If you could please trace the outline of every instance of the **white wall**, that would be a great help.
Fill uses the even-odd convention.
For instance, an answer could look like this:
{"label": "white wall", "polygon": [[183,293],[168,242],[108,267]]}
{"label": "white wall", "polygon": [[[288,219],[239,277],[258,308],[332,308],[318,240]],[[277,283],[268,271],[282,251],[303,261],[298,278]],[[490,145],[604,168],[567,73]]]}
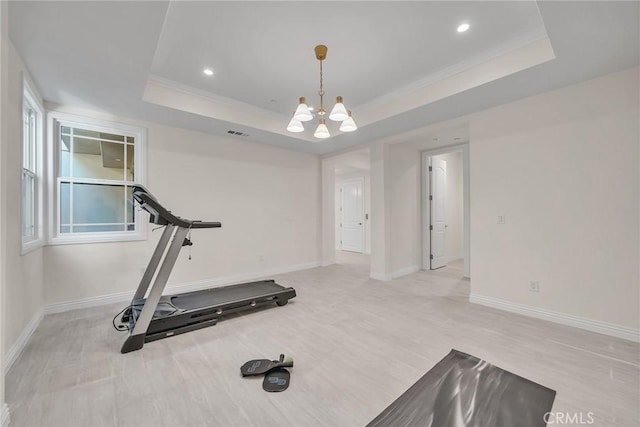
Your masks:
{"label": "white wall", "polygon": [[446,241],[445,256],[448,260],[463,259],[464,226],[463,197],[463,174],[462,155],[460,151],[438,155],[432,157],[445,161],[447,166],[446,187],[445,201],[446,209]]}
{"label": "white wall", "polygon": [[335,244],[336,240],[335,225],[335,219],[336,199],[335,195],[336,169],[335,160],[331,158],[321,159],[321,235],[320,248],[322,259],[321,265],[325,266],[335,264]]}
{"label": "white wall", "polygon": [[4,308],[6,319],[4,335],[4,353],[6,357],[34,317],[40,315],[44,302],[43,279],[43,249],[38,249],[21,256],[21,229],[22,121],[23,75],[28,76],[28,72],[24,66],[21,59],[10,42],[8,48],[8,100],[7,110],[3,115],[7,125],[7,139],[9,143],[5,143],[5,160],[2,171],[3,179],[2,193],[4,202],[2,209],[5,219],[5,228],[2,241],[5,251],[5,298],[8,303]]}
{"label": "white wall", "polygon": [[421,200],[420,196],[421,182],[421,159],[419,151],[412,147],[399,144],[390,147],[390,171],[388,184],[390,188],[390,251],[391,259],[390,270],[391,276],[397,276],[419,270],[421,265],[421,233]]}
{"label": "white wall", "polygon": [[[320,165],[318,156],[298,153],[249,142],[236,138],[217,137],[197,132],[149,123],[142,123],[115,117],[115,121],[146,127],[148,131],[148,187],[159,200],[175,213],[186,218],[221,221],[223,229],[193,230],[192,261],[188,260],[188,249],[183,250],[169,280],[169,286],[200,281],[204,279],[229,280],[318,265],[320,257]],[[49,246],[45,248],[46,302],[56,303],[134,290],[162,231],[150,233],[148,241],[138,242]],[[58,107],[59,111],[84,114],[71,108]],[[96,113],[91,113],[98,118],[108,118]]]}
{"label": "white wall", "polygon": [[[479,113],[470,117],[471,230],[472,293],[478,295],[636,329],[640,320],[639,235],[639,96],[639,69],[635,68],[508,104]],[[540,281],[540,293],[533,293],[528,290],[530,280]],[[496,225],[496,215],[506,215],[506,225]]]}
{"label": "white wall", "polygon": [[391,202],[390,177],[391,173],[390,162],[390,145],[381,143],[373,143],[370,148],[371,199],[371,239],[370,274],[372,278],[380,280],[388,280],[391,274],[391,236],[390,231],[391,214],[390,210]]}
{"label": "white wall", "polygon": [[[7,306],[5,292],[6,251],[5,244],[6,216],[5,212],[6,198],[4,173],[6,166],[6,148],[8,144],[8,135],[7,128],[8,124],[7,115],[8,100],[7,96],[8,86],[8,21],[7,17],[8,7],[8,2],[0,2],[0,367],[4,367],[5,353],[6,307]],[[9,411],[5,402],[4,393],[5,378],[4,369],[0,376],[0,426],[5,426],[9,421]]]}

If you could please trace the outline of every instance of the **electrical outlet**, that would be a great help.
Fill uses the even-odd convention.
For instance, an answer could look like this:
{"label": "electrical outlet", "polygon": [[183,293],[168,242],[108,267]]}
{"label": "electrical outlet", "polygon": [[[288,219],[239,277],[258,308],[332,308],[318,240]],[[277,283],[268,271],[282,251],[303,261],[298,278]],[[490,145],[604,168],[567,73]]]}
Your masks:
{"label": "electrical outlet", "polygon": [[529,291],[538,293],[540,291],[539,282],[540,281],[530,281],[529,286]]}
{"label": "electrical outlet", "polygon": [[505,215],[498,215],[497,218],[497,224],[501,224],[499,225],[505,224],[506,220],[506,219]]}

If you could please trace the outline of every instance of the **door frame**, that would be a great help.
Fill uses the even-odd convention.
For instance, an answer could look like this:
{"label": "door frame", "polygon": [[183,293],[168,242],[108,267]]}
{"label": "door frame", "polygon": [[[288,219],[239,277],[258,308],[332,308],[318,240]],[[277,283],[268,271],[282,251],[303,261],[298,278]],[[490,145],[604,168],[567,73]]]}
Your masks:
{"label": "door frame", "polygon": [[429,255],[431,251],[430,232],[428,228],[430,221],[430,210],[428,206],[430,187],[430,179],[428,171],[429,163],[430,158],[437,155],[457,152],[461,152],[463,173],[463,227],[464,277],[470,278],[470,211],[469,146],[468,142],[424,151],[421,152],[422,160],[422,177],[421,181],[422,185],[421,197],[422,201],[421,207],[422,213],[422,270],[430,270],[430,262]]}
{"label": "door frame", "polygon": [[342,179],[338,182],[338,186],[340,194],[339,201],[340,201],[339,208],[339,246],[340,250],[344,250],[342,244],[342,236],[343,194],[343,184],[351,182],[359,182],[362,190],[362,195],[361,199],[362,207],[361,211],[362,213],[362,252],[359,252],[365,255],[367,246],[366,219],[365,221],[366,214],[365,191],[365,176],[359,176],[357,177],[353,177]]}

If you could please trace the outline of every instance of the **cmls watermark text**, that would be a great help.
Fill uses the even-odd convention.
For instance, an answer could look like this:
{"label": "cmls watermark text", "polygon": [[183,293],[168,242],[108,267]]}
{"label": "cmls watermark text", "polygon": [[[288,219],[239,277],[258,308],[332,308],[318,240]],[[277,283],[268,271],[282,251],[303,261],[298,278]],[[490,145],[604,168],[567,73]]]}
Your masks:
{"label": "cmls watermark text", "polygon": [[568,412],[546,412],[543,418],[545,422],[549,425],[589,425],[594,424],[594,412],[576,412],[572,413]]}

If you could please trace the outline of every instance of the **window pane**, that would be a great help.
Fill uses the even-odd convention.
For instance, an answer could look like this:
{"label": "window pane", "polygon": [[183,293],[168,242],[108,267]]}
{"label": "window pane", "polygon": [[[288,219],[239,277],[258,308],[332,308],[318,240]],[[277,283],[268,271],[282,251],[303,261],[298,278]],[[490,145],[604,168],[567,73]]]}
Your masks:
{"label": "window pane", "polygon": [[[69,149],[65,149],[64,140],[64,136],[61,144],[60,159],[60,168],[59,177],[70,177],[71,175],[70,167],[71,159],[71,154]],[[68,142],[68,147],[70,147],[70,142]],[[65,138],[70,138],[69,136]]]}
{"label": "window pane", "polygon": [[127,187],[127,199],[126,203],[127,209],[127,219],[126,219],[128,223],[135,223],[135,204],[133,198],[133,188],[131,187]]}
{"label": "window pane", "polygon": [[28,160],[30,156],[29,155],[30,144],[29,143],[29,124],[28,111],[26,108],[23,112],[23,147],[22,164],[23,168],[29,168]]}
{"label": "window pane", "polygon": [[70,233],[71,231],[71,227],[69,226],[61,226],[60,229],[60,233],[62,234],[66,233]]}
{"label": "window pane", "polygon": [[132,144],[136,143],[135,142],[135,141],[134,137],[128,136],[126,138],[126,142]]}
{"label": "window pane", "polygon": [[73,186],[73,224],[105,224],[120,223],[120,230],[124,229],[123,224],[125,221],[125,186],[93,184],[80,184],[76,183],[71,185]]}
{"label": "window pane", "polygon": [[34,202],[34,179],[30,174],[23,173],[22,187],[23,191],[22,198],[22,210],[23,220],[22,218],[23,228],[22,235],[25,237],[33,237],[35,233]]}
{"label": "window pane", "polygon": [[126,159],[125,158],[125,145],[123,144],[103,141],[101,145],[102,147],[102,163],[104,167],[109,169],[109,173],[114,177],[110,179],[125,180],[124,172]]}
{"label": "window pane", "polygon": [[70,131],[70,127],[66,126],[61,126],[61,133],[66,134],[70,134],[71,130]]}
{"label": "window pane", "polygon": [[124,179],[124,144],[115,143],[74,137],[73,142],[72,176],[78,178],[108,179],[120,181]]}
{"label": "window pane", "polygon": [[33,111],[29,106],[23,110],[23,167],[32,171],[34,171],[34,167],[33,162],[34,158],[35,134],[35,116]]}
{"label": "window pane", "polygon": [[61,148],[60,146],[61,151],[67,151],[67,152],[71,150],[71,136],[62,134],[61,137]]}
{"label": "window pane", "polygon": [[134,168],[135,159],[134,146],[132,145],[127,145],[127,161],[126,180],[131,181],[135,181]]}
{"label": "window pane", "polygon": [[59,196],[60,202],[60,225],[70,224],[71,220],[70,215],[71,209],[70,190],[71,184],[64,182],[60,183],[60,192]]}

